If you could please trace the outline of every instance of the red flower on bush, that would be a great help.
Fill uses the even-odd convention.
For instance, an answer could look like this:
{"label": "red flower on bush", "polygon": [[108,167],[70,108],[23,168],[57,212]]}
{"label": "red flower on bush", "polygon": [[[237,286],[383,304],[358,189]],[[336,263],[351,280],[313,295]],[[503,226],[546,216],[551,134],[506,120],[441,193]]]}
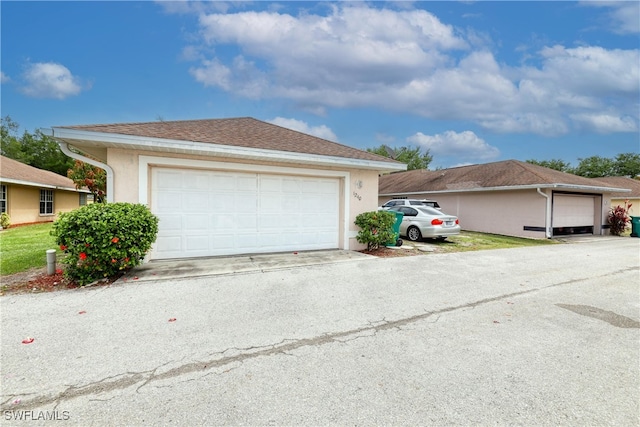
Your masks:
{"label": "red flower on bush", "polygon": [[112,259],[111,261],[112,263],[116,263],[118,261],[116,259]]}
{"label": "red flower on bush", "polygon": [[86,253],[82,252],[79,254],[79,258],[82,260],[86,260],[87,256]]}
{"label": "red flower on bush", "polygon": [[65,251],[67,248],[68,247],[64,245],[60,245],[60,250]]}
{"label": "red flower on bush", "polygon": [[118,237],[115,237],[111,239],[111,242],[114,243],[118,243],[119,239]]}

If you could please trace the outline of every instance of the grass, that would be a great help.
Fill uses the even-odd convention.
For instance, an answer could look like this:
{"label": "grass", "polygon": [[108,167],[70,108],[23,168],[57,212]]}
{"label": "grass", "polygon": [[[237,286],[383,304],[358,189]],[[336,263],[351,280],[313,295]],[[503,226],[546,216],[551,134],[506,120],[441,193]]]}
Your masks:
{"label": "grass", "polygon": [[443,242],[432,241],[433,245],[438,247],[438,252],[460,252],[493,249],[510,248],[530,246],[538,246],[558,244],[556,240],[542,239],[531,239],[492,234],[467,231],[463,231],[460,235],[449,237]]}
{"label": "grass", "polygon": [[46,267],[46,250],[51,249],[56,249],[58,256],[61,252],[56,245],[54,237],[49,234],[52,228],[52,223],[44,223],[35,225],[21,226],[0,231],[0,274],[2,276],[21,272],[36,267]]}
{"label": "grass", "polygon": [[[8,275],[24,271],[33,268],[46,267],[46,249],[56,249],[58,256],[61,252],[55,243],[55,238],[49,234],[53,223],[45,223],[36,225],[22,226],[0,231],[0,275]],[[459,252],[480,250],[556,244],[556,241],[548,240],[538,240],[474,232],[463,231],[459,236],[449,237],[445,242],[438,242],[431,240],[424,241],[437,247],[437,252]]]}

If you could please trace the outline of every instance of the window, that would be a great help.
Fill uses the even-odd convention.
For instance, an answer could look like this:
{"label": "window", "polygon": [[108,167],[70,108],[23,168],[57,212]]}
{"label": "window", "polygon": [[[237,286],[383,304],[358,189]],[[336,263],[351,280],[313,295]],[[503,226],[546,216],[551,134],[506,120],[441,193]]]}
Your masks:
{"label": "window", "polygon": [[87,205],[87,193],[79,193],[79,204],[80,206],[84,206]]}
{"label": "window", "polygon": [[53,214],[53,190],[40,190],[40,215],[49,215]]}
{"label": "window", "polygon": [[7,212],[7,189],[6,185],[0,185],[0,213],[4,213]]}

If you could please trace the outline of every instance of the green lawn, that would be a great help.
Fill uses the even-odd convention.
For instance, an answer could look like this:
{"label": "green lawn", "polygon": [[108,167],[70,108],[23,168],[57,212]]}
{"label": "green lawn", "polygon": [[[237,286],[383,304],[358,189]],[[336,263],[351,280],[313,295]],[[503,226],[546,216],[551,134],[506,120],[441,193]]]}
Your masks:
{"label": "green lawn", "polygon": [[39,224],[12,228],[0,231],[0,275],[6,275],[20,272],[35,267],[46,267],[46,250],[55,248],[58,254],[62,253],[56,245],[54,237],[49,234],[52,228],[52,223]]}
{"label": "green lawn", "polygon": [[455,252],[472,251],[488,249],[513,248],[527,246],[536,246],[556,244],[559,243],[555,240],[543,239],[531,239],[467,231],[463,231],[460,235],[449,237],[445,242],[432,242],[439,247],[439,252]]}

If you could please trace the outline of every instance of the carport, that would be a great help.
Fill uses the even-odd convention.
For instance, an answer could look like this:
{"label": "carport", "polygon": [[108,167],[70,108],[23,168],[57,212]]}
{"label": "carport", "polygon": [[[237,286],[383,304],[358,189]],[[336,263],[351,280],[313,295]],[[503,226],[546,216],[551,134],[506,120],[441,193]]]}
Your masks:
{"label": "carport", "polygon": [[461,227],[465,230],[531,238],[545,238],[574,234],[589,234],[600,235],[608,233],[607,214],[611,206],[609,201],[611,193],[630,192],[626,188],[611,187],[602,182],[515,160],[465,166],[435,171],[417,170],[385,175],[380,177],[378,206],[393,198],[405,198],[432,199],[438,202],[443,212],[458,216]]}

